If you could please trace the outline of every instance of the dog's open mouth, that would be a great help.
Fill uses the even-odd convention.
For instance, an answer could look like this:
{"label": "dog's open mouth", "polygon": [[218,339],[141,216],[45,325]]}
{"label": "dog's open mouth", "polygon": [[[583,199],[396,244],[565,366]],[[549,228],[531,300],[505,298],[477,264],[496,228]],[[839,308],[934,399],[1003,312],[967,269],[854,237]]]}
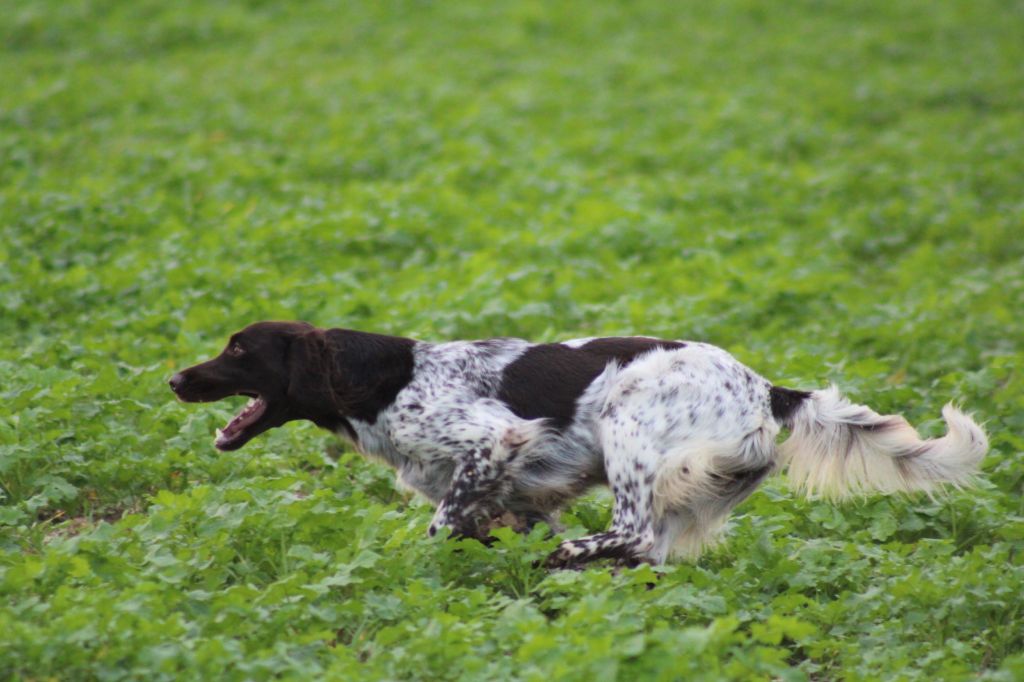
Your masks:
{"label": "dog's open mouth", "polygon": [[216,431],[215,447],[222,450],[227,449],[244,437],[246,430],[260,420],[266,411],[268,405],[261,397],[257,396],[249,400],[245,407],[223,428]]}

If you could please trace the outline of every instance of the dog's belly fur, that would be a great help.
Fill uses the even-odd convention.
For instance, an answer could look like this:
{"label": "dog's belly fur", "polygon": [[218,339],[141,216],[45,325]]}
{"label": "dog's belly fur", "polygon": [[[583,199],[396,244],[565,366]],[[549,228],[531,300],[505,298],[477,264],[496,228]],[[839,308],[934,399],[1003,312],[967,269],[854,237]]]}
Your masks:
{"label": "dog's belly fur", "polygon": [[[521,461],[509,477],[511,486],[502,499],[501,508],[517,514],[547,515],[557,510],[592,486],[607,483],[602,451],[590,437],[577,438],[566,434],[543,433],[522,446]],[[417,491],[435,503],[439,502],[451,486],[455,468],[454,458],[440,458],[427,461],[415,458],[415,452],[411,450],[398,469],[399,481],[403,486]]]}

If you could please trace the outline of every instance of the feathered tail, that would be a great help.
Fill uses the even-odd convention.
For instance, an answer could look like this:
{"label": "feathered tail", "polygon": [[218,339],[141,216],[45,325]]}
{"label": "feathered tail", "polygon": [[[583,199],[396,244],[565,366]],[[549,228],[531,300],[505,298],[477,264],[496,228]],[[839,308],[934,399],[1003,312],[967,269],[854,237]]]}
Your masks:
{"label": "feathered tail", "polygon": [[784,420],[792,435],[780,447],[782,462],[787,465],[790,482],[808,495],[837,499],[874,491],[886,493],[921,491],[930,491],[944,484],[960,487],[970,484],[988,448],[986,432],[970,417],[949,403],[942,410],[948,429],[947,434],[941,438],[922,440],[917,432],[903,417],[896,415],[882,416],[865,406],[852,404],[833,386],[827,389],[813,392]]}

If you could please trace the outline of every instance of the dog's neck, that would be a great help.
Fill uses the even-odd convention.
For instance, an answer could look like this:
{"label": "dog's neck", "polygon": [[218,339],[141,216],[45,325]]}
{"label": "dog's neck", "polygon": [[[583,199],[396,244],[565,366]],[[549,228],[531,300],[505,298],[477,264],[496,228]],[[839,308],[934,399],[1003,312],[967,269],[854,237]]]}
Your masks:
{"label": "dog's neck", "polygon": [[354,439],[355,435],[351,419],[373,425],[379,413],[393,402],[397,394],[412,380],[414,367],[413,347],[417,343],[411,339],[338,328],[314,331],[314,358],[310,362],[310,371],[318,376],[310,377],[311,386],[329,394],[326,403],[337,408],[330,413],[313,415],[309,417],[316,425],[335,431],[341,430]]}

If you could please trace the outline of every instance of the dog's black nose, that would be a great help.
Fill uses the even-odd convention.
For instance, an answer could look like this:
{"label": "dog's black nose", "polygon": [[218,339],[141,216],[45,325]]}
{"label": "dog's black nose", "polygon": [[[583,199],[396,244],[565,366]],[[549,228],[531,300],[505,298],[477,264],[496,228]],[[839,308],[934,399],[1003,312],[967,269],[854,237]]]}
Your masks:
{"label": "dog's black nose", "polygon": [[175,374],[169,379],[169,383],[171,390],[177,393],[181,387],[185,380],[185,376],[180,372]]}

